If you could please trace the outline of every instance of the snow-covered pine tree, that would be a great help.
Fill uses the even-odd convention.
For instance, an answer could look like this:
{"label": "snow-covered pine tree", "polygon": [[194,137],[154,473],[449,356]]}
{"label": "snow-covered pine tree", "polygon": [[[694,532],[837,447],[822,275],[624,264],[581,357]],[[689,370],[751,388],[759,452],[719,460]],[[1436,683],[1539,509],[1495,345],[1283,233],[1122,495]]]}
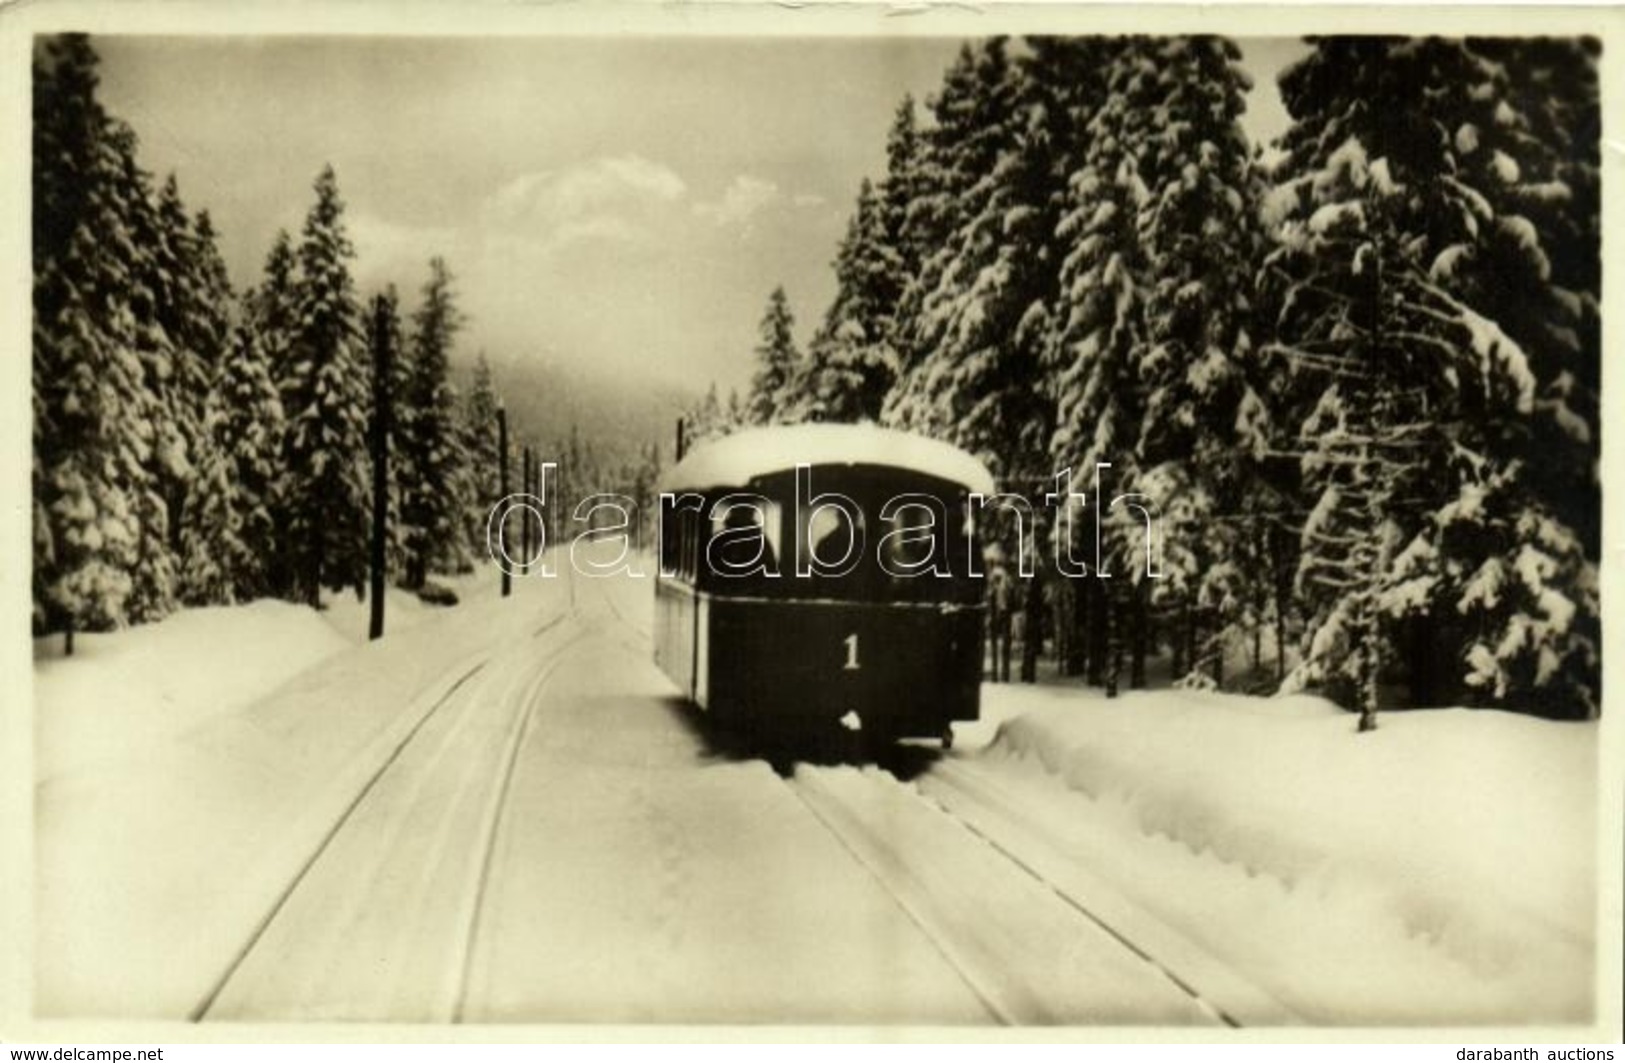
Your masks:
{"label": "snow-covered pine tree", "polygon": [[719,397],[716,383],[712,380],[703,398],[687,411],[684,420],[685,446],[690,449],[699,444],[727,433],[729,426]]}
{"label": "snow-covered pine tree", "polygon": [[461,432],[466,460],[464,467],[464,514],[465,538],[472,555],[478,559],[486,556],[487,520],[499,496],[500,458],[496,414],[499,404],[486,354],[482,351],[477,355],[469,389],[462,404]]}
{"label": "snow-covered pine tree", "polygon": [[941,90],[927,102],[932,121],[921,134],[907,183],[912,191],[898,244],[904,261],[906,282],[896,313],[891,339],[898,363],[896,384],[887,396],[881,418],[885,423],[929,433],[939,428],[943,415],[934,409],[932,396],[941,389],[932,379],[946,367],[936,356],[936,341],[941,338],[943,307],[956,299],[962,278],[945,282],[944,275],[964,255],[959,235],[982,213],[995,187],[993,175],[1001,156],[1009,152],[1017,131],[1020,79],[1009,58],[1005,38],[995,37],[962,48],[945,75]]}
{"label": "snow-covered pine tree", "polygon": [[[1078,111],[1084,134],[1081,161],[1067,181],[1065,207],[1056,231],[1066,250],[1059,264],[1059,288],[1046,355],[1056,410],[1049,455],[1054,468],[1072,470],[1071,492],[1088,495],[1098,505],[1112,497],[1142,490],[1138,445],[1145,416],[1146,396],[1135,355],[1146,350],[1145,301],[1154,275],[1140,238],[1139,213],[1151,196],[1138,171],[1135,132],[1145,118],[1139,109],[1158,74],[1142,40],[1124,38],[1107,41],[1099,75],[1105,83],[1099,106]],[[1126,511],[1116,511],[1104,523],[1099,557],[1089,534],[1078,552],[1095,577],[1084,581],[1089,620],[1088,678],[1113,696],[1117,690],[1122,607],[1129,599],[1118,589],[1130,571],[1145,566],[1140,537],[1143,524]],[[1099,488],[1108,498],[1096,498],[1096,466],[1109,465]]]}
{"label": "snow-covered pine tree", "polygon": [[[386,570],[391,579],[404,583],[409,559],[408,541],[411,531],[404,518],[406,487],[413,477],[407,441],[413,412],[406,398],[411,393],[412,369],[404,333],[398,291],[391,283],[379,296],[383,305],[374,304],[373,314],[382,316],[368,322],[368,363],[376,371],[376,353],[370,345],[381,337],[378,328],[382,326],[391,350],[389,390],[391,405],[386,443],[389,453],[387,470],[387,507],[385,537]],[[375,410],[369,409],[369,418]]]}
{"label": "snow-covered pine tree", "polygon": [[422,290],[422,303],[413,316],[413,331],[407,356],[408,369],[407,391],[400,404],[403,448],[402,516],[406,534],[405,586],[420,588],[431,571],[467,571],[472,565],[462,527],[464,503],[462,477],[466,460],[456,418],[457,396],[449,376],[449,358],[462,317],[456,307],[451,272],[441,257],[430,261],[430,276]]}
{"label": "snow-covered pine tree", "polygon": [[131,341],[144,373],[138,429],[147,452],[141,470],[130,478],[141,486],[131,495],[139,529],[128,609],[132,622],[157,620],[171,612],[175,604],[177,556],[172,535],[167,494],[182,491],[192,472],[182,421],[189,404],[187,388],[197,384],[195,374],[177,372],[176,344],[163,324],[167,295],[172,286],[170,272],[161,255],[164,241],[163,229],[148,174],[137,160],[137,138],[129,127],[119,123],[112,129],[111,140],[119,161],[118,194],[130,243],[120,249],[127,271],[125,283],[131,320]]}
{"label": "snow-covered pine tree", "polygon": [[230,352],[237,349],[238,340],[234,326],[246,319],[247,308],[233,290],[228,271],[218,246],[218,237],[208,210],[200,210],[193,219],[193,246],[196,257],[193,266],[194,282],[195,316],[189,328],[191,343],[211,381]]}
{"label": "snow-covered pine tree", "polygon": [[[160,194],[158,209],[162,238],[159,246],[165,290],[161,320],[174,354],[168,401],[176,427],[186,446],[189,470],[184,478],[167,478],[164,489],[168,521],[177,556],[178,591],[182,600],[192,603],[244,600],[265,594],[265,559],[270,549],[269,525],[256,520],[255,507],[264,507],[267,481],[257,476],[252,484],[218,482],[222,476],[236,477],[235,461],[227,461],[237,440],[219,438],[219,421],[234,400],[248,402],[265,421],[268,445],[280,446],[281,412],[263,407],[264,394],[221,395],[222,373],[233,371],[244,375],[230,384],[253,389],[258,382],[271,387],[264,360],[248,336],[234,335],[230,316],[234,297],[208,211],[188,218],[172,173]],[[212,543],[199,539],[199,529],[217,518],[226,522],[212,531],[221,538]],[[219,566],[217,587],[199,573],[199,564]],[[217,554],[210,562],[200,560],[200,541]],[[213,511],[195,519],[189,511],[197,503]],[[258,501],[248,502],[232,497],[245,487]],[[227,367],[226,361],[247,358],[252,365]],[[277,465],[275,452],[264,456],[271,470]],[[206,503],[200,497],[201,491],[214,494]]]}
{"label": "snow-covered pine tree", "polygon": [[912,95],[905,95],[898,105],[888,134],[886,147],[887,163],[886,173],[877,190],[878,206],[887,244],[896,256],[898,273],[895,283],[899,298],[909,279],[918,273],[924,250],[909,224],[910,208],[920,194],[918,171],[921,164],[921,140],[917,122],[916,104]]}
{"label": "snow-covered pine tree", "polygon": [[1480,513],[1456,516],[1450,531],[1436,536],[1444,580],[1467,634],[1466,699],[1556,716],[1583,716],[1597,712],[1599,621],[1597,591],[1600,503],[1598,432],[1600,214],[1598,196],[1600,129],[1595,42],[1575,38],[1468,41],[1469,50],[1482,60],[1483,75],[1473,87],[1476,110],[1451,138],[1461,181],[1481,193],[1493,215],[1470,247],[1462,248],[1440,271],[1439,282],[1503,330],[1526,353],[1536,392],[1530,416],[1475,424],[1471,449],[1489,459],[1472,477],[1483,493]]}
{"label": "snow-covered pine tree", "polygon": [[867,178],[861,184],[857,203],[834,262],[837,294],[809,348],[806,367],[796,397],[801,419],[853,422],[877,419],[895,375],[895,357],[888,340],[904,274],[901,257],[892,243],[880,200]]}
{"label": "snow-covered pine tree", "polygon": [[917,274],[924,251],[921,236],[909,225],[909,212],[919,193],[920,140],[913,97],[905,95],[898,105],[887,139],[887,171],[878,188],[865,178],[834,265],[838,292],[810,346],[804,372],[798,386],[796,418],[849,422],[877,420],[896,377],[898,355],[892,342],[898,306],[908,280]]}
{"label": "snow-covered pine tree", "polygon": [[368,567],[369,639],[376,640],[385,635],[386,592],[391,574],[399,571],[401,536],[399,532],[400,495],[397,483],[396,455],[399,449],[399,434],[396,422],[396,404],[405,393],[398,365],[402,352],[397,291],[392,284],[370,301],[367,326],[367,351],[370,391],[368,434],[370,493],[371,497],[368,543]]}
{"label": "snow-covered pine tree", "polygon": [[1210,35],[1137,39],[1119,57],[1135,70],[1121,87],[1138,121],[1121,131],[1146,194],[1135,216],[1136,239],[1147,264],[1149,282],[1144,293],[1144,331],[1132,344],[1133,374],[1146,402],[1133,450],[1139,490],[1164,511],[1165,531],[1161,578],[1148,581],[1143,554],[1122,573],[1134,586],[1136,617],[1133,668],[1136,685],[1144,684],[1144,608],[1148,601],[1176,605],[1185,625],[1202,622],[1202,634],[1181,632],[1196,655],[1185,655],[1193,680],[1220,683],[1225,645],[1231,635],[1252,634],[1262,619],[1267,582],[1245,559],[1256,529],[1240,519],[1247,498],[1256,493],[1254,460],[1269,448],[1258,432],[1260,397],[1252,388],[1251,290],[1262,239],[1257,215],[1261,191],[1247,135],[1239,123],[1250,81],[1239,66],[1240,52],[1230,40]]}
{"label": "snow-covered pine tree", "polygon": [[[1482,150],[1504,107],[1500,70],[1458,41],[1343,38],[1316,41],[1315,52],[1282,75],[1283,95],[1294,121],[1283,142],[1289,155],[1273,202],[1280,245],[1267,260],[1265,278],[1277,306],[1277,349],[1316,392],[1301,425],[1304,478],[1315,504],[1303,530],[1300,582],[1313,610],[1303,659],[1288,685],[1327,684],[1360,709],[1362,730],[1375,725],[1378,686],[1395,654],[1397,619],[1425,631],[1433,660],[1455,665],[1459,680],[1491,702],[1523,707],[1508,676],[1518,673],[1544,698],[1585,700],[1583,674],[1591,649],[1578,623],[1593,595],[1574,565],[1578,540],[1546,511],[1529,484],[1525,449],[1538,416],[1530,358],[1499,324],[1468,304],[1460,267],[1494,246],[1510,220],[1474,185],[1506,165],[1481,170],[1465,157]],[[1402,111],[1373,110],[1369,101],[1402,98],[1421,102]],[[1411,661],[1410,680],[1428,690],[1427,662]]]}
{"label": "snow-covered pine tree", "polygon": [[[1067,208],[1066,179],[1081,163],[1088,117],[1100,103],[1103,41],[1089,38],[1035,38],[1018,63],[999,64],[996,51],[983,66],[981,115],[986,124],[974,132],[971,146],[990,166],[959,198],[961,222],[922,270],[922,282],[935,284],[919,301],[904,300],[914,315],[906,331],[909,367],[888,399],[887,416],[893,423],[949,439],[983,456],[1007,490],[1029,496],[1043,526],[1034,533],[1034,543],[1051,535],[1039,496],[1053,487],[1049,457],[1055,422],[1054,394],[1046,369],[1065,247],[1058,231]],[[1040,630],[1044,580],[1024,586],[1028,631]],[[1026,640],[1022,666],[1023,679],[1036,676],[1037,637]]]}
{"label": "snow-covered pine tree", "polygon": [[578,425],[572,421],[565,443],[553,451],[563,455],[557,471],[557,486],[560,520],[568,523],[583,499],[598,492],[605,480],[597,449],[590,440],[583,439]]}
{"label": "snow-covered pine tree", "polygon": [[232,566],[244,569],[257,559],[249,557],[240,537],[233,465],[230,452],[211,438],[221,419],[220,399],[212,394],[205,402],[203,430],[205,434],[200,438],[181,528],[181,544],[178,575],[180,601],[189,606],[233,604],[236,600]]}
{"label": "snow-covered pine tree", "polygon": [[298,270],[293,287],[292,344],[279,388],[287,421],[284,450],[288,481],[285,501],[293,591],[297,598],[318,607],[321,588],[362,590],[366,578],[368,505],[366,467],[367,375],[358,330],[359,312],[348,264],[354,252],[343,225],[343,207],[332,166],[325,167],[314,183],[316,201],[308,212],[297,254]]}
{"label": "snow-covered pine tree", "polygon": [[780,286],[772,291],[759,328],[760,340],[755,350],[757,365],[752,381],[748,407],[750,423],[758,425],[786,423],[787,408],[793,404],[802,358],[795,344],[793,332],[794,320],[784,289]]}
{"label": "snow-covered pine tree", "polygon": [[[1601,117],[1597,64],[1600,43],[1590,38],[1521,37],[1471,40],[1470,48],[1498,65],[1506,80],[1497,86],[1508,106],[1495,108],[1491,142],[1469,154],[1477,169],[1492,168],[1495,176],[1478,184],[1499,215],[1525,218],[1539,235],[1542,259],[1529,256],[1522,226],[1512,221],[1499,227],[1499,240],[1510,251],[1505,262],[1488,257],[1481,265],[1473,305],[1496,318],[1530,354],[1541,391],[1536,403],[1551,409],[1566,437],[1543,441],[1541,479],[1559,491],[1573,508],[1567,518],[1585,540],[1588,556],[1598,556],[1597,417],[1600,366],[1600,167]],[[1506,279],[1497,275],[1500,267],[1513,271]]]}
{"label": "snow-covered pine tree", "polygon": [[283,417],[280,398],[245,298],[238,324],[232,331],[232,350],[219,363],[208,401],[197,466],[183,519],[181,582],[183,600],[191,604],[233,603],[271,595],[269,564],[278,530],[268,501],[280,475]]}
{"label": "snow-covered pine tree", "polygon": [[654,550],[656,541],[659,507],[658,484],[662,468],[661,449],[659,443],[650,441],[646,446],[640,446],[637,459],[630,471],[627,490],[638,510],[638,529],[639,541],[645,549]]}
{"label": "snow-covered pine tree", "polygon": [[156,226],[150,290],[168,364],[153,385],[186,460],[183,468],[159,467],[156,472],[165,503],[171,546],[179,551],[183,515],[196,462],[203,446],[205,408],[212,385],[212,376],[228,345],[233,294],[216,245],[211,222],[196,223],[181,200],[176,177],[171,172],[158,192],[152,222]]}
{"label": "snow-covered pine tree", "polygon": [[151,436],[144,419],[150,406],[128,293],[134,253],[123,180],[128,136],[96,101],[97,58],[84,35],[37,38],[33,59],[33,328],[32,332],[33,442],[33,622],[36,633],[63,632],[71,654],[75,630],[103,630],[126,623],[141,532],[137,498],[146,492]]}
{"label": "snow-covered pine tree", "polygon": [[[1595,41],[1587,39],[1512,38],[1468,41],[1470,50],[1490,63],[1477,91],[1493,104],[1490,127],[1460,126],[1454,145],[1463,176],[1488,202],[1496,217],[1474,246],[1451,261],[1449,283],[1471,307],[1493,320],[1527,353],[1536,388],[1533,416],[1506,424],[1482,445],[1498,466],[1519,463],[1519,475],[1495,474],[1485,504],[1499,533],[1493,546],[1477,535],[1457,565],[1488,581],[1509,573],[1498,594],[1478,590],[1457,600],[1459,611],[1476,638],[1469,650],[1471,699],[1516,705],[1548,715],[1573,716],[1596,712],[1598,617],[1596,564],[1600,549],[1599,409],[1600,337],[1600,120]],[[1462,536],[1454,536],[1455,553],[1461,553]]]}
{"label": "snow-covered pine tree", "polygon": [[265,261],[262,280],[252,299],[253,315],[264,351],[277,380],[289,374],[296,335],[296,274],[298,265],[291,238],[286,230],[279,230]]}
{"label": "snow-covered pine tree", "polygon": [[[280,395],[286,395],[292,377],[295,330],[294,288],[297,265],[290,236],[286,230],[279,230],[265,260],[260,285],[251,291],[245,304],[245,310],[251,317],[273,381]],[[289,497],[293,479],[285,468],[276,478],[267,494],[267,502],[278,532],[267,560],[271,594],[283,597],[293,596],[292,544],[286,533],[291,519]]]}

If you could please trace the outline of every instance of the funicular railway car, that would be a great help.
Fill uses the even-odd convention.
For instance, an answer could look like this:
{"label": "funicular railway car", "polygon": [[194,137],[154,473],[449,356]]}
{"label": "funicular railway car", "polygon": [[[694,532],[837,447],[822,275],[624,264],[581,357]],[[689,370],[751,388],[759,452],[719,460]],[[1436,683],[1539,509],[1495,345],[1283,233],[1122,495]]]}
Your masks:
{"label": "funicular railway car", "polygon": [[684,695],[723,725],[752,738],[780,740],[855,729],[871,744],[912,736],[952,740],[951,723],[978,718],[984,608],[972,495],[991,496],[994,482],[981,462],[954,447],[915,435],[871,426],[816,424],[741,431],[694,450],[662,477],[654,642],[656,661]]}

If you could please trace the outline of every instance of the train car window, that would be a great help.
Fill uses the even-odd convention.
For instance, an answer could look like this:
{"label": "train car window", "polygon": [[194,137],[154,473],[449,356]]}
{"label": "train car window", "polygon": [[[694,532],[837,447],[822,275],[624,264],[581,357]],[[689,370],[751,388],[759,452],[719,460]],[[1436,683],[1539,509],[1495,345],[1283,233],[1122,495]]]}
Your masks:
{"label": "train car window", "polygon": [[864,513],[860,510],[853,513],[831,506],[815,509],[807,523],[807,534],[801,537],[801,570],[837,578],[860,571],[864,568],[866,548],[873,548],[866,538]]}
{"label": "train car window", "polygon": [[951,574],[951,563],[947,551],[948,508],[937,497],[915,493],[889,500],[881,509],[882,532],[879,547],[879,560],[884,571],[894,579],[945,577]]}
{"label": "train car window", "polygon": [[705,554],[705,563],[710,575],[725,580],[737,578],[772,578],[778,575],[781,552],[779,547],[782,531],[781,505],[758,495],[724,495],[712,509],[709,529],[710,541]]}
{"label": "train car window", "polygon": [[658,527],[661,571],[665,573],[679,573],[678,560],[680,556],[680,544],[678,530],[672,512],[663,512],[660,516]]}
{"label": "train car window", "polygon": [[[765,533],[779,563],[780,579],[762,581],[746,592],[788,599],[894,602],[974,602],[980,599],[981,581],[971,576],[975,534],[966,490],[955,484],[880,466],[814,466],[811,473],[812,495],[839,494],[842,504],[804,510],[793,469],[752,480],[748,490],[773,504],[766,515]],[[897,577],[898,566],[889,564],[888,550],[900,550],[904,559],[922,561],[933,548],[942,561],[920,577]],[[933,524],[931,536],[903,536],[913,542],[887,541],[887,534],[904,524],[917,530]],[[899,498],[930,506],[933,519],[906,505],[897,513]],[[848,502],[855,519],[847,520]]]}
{"label": "train car window", "polygon": [[694,557],[695,553],[695,535],[694,531],[695,517],[694,512],[685,509],[678,514],[678,522],[680,538],[680,571],[685,580],[692,581],[695,573]]}
{"label": "train car window", "polygon": [[684,515],[687,532],[686,569],[688,579],[692,582],[698,582],[701,563],[701,557],[705,541],[703,515],[697,511],[686,511]]}

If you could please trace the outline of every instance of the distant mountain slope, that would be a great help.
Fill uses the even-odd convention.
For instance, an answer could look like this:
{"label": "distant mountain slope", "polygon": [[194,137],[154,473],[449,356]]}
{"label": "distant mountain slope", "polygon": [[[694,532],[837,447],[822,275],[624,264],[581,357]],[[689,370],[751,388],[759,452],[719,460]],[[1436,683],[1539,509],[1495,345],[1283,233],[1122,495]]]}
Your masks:
{"label": "distant mountain slope", "polygon": [[[546,356],[508,357],[488,355],[496,389],[507,407],[514,439],[536,445],[544,461],[560,460],[573,425],[583,444],[590,446],[601,465],[610,467],[633,460],[651,441],[659,444],[663,462],[671,461],[677,418],[696,401],[697,394],[653,380],[625,380]],[[470,365],[459,365],[459,389],[468,388]]]}

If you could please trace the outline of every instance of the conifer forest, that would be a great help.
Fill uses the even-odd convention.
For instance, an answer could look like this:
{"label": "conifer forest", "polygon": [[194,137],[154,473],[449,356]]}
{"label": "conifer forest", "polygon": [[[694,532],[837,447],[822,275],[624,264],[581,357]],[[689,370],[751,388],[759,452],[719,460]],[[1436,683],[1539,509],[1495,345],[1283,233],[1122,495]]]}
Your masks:
{"label": "conifer forest", "polygon": [[[1600,708],[1600,110],[1596,42],[1581,38],[1322,37],[1279,74],[1289,124],[1276,143],[1254,144],[1240,123],[1250,82],[1234,42],[1216,36],[986,38],[965,43],[929,97],[897,99],[883,169],[855,188],[828,307],[798,307],[782,286],[767,295],[749,388],[697,398],[684,421],[691,444],[745,425],[871,421],[955,443],[986,461],[1003,491],[1031,502],[1033,535],[986,527],[989,555],[1032,574],[1010,585],[1021,679],[1048,670],[1111,693],[1164,682],[1253,693],[1319,690],[1372,726],[1379,709],[1468,705],[1577,720]],[[98,101],[98,55],[87,36],[40,37],[33,67],[33,628],[37,637],[152,623],[181,608],[275,597],[320,606],[322,593],[363,593],[374,526],[373,463],[384,449],[388,578],[409,590],[486,563],[486,519],[498,495],[500,385],[487,365],[456,352],[463,321],[455,262],[437,256],[384,290],[358,291],[341,178],[331,167],[312,175],[303,226],[266,247],[259,276],[229,277],[210,214],[183,201],[186,174],[149,174],[132,128]],[[650,508],[667,439],[637,440],[636,462],[597,460],[572,424],[512,424],[511,439],[568,470],[566,497],[616,491]],[[1157,535],[1128,507],[1102,504],[1128,496],[1155,509]],[[1082,513],[1044,500],[1083,493]]]}

